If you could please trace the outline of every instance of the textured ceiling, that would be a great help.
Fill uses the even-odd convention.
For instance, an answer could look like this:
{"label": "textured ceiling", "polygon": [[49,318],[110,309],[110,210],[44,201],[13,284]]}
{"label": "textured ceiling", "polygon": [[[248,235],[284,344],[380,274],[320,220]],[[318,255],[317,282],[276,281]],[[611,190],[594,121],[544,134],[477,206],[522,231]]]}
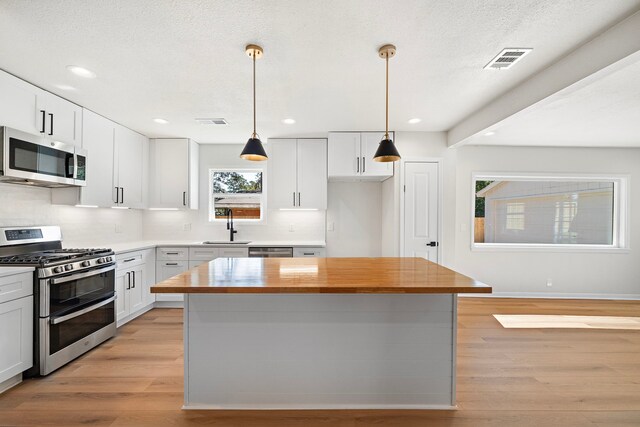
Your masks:
{"label": "textured ceiling", "polygon": [[[262,137],[318,135],[330,130],[378,130],[384,127],[384,62],[377,57],[377,47],[390,41],[399,48],[391,64],[390,128],[397,130],[446,130],[477,109],[639,8],[640,0],[515,0],[428,0],[290,0],[228,1],[198,0],[112,0],[108,1],[60,0],[52,1],[0,0],[0,68],[17,75],[147,135],[191,137],[200,142],[243,142],[251,132],[251,63],[243,51],[246,43],[262,44],[266,55],[258,63],[258,131]],[[482,70],[483,66],[504,47],[534,47],[534,51],[509,71]],[[99,75],[96,80],[85,80],[66,72],[65,65],[82,65]],[[202,126],[194,122],[195,117],[225,117],[231,124],[225,127]],[[74,92],[58,90],[56,84],[66,84],[78,88]],[[171,122],[162,126],[151,121],[158,116]],[[287,116],[298,121],[293,126],[280,123]],[[417,126],[406,123],[413,116],[423,119]]]}
{"label": "textured ceiling", "polygon": [[492,129],[496,133],[490,136],[478,135],[469,139],[466,144],[479,145],[565,146],[592,147],[610,146],[621,147],[640,147],[640,60],[576,90],[562,91],[545,100],[541,105],[514,115]]}

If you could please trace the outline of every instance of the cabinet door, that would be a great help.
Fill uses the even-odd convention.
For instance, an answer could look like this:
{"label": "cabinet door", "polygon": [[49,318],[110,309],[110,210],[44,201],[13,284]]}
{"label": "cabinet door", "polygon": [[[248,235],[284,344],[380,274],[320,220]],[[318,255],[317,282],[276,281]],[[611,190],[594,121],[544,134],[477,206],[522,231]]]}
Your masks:
{"label": "cabinet door", "polygon": [[[361,162],[361,175],[366,176],[389,177],[393,175],[393,162],[377,162],[373,160],[373,158],[384,135],[384,132],[363,132],[361,135],[361,154],[362,158]],[[392,139],[393,137],[393,133],[391,133]]]}
{"label": "cabinet door", "polygon": [[220,248],[219,251],[219,257],[224,258],[237,258],[248,257],[248,248]]}
{"label": "cabinet door", "polygon": [[144,292],[145,290],[145,269],[143,265],[133,268],[130,272],[131,282],[131,286],[128,291],[129,297],[129,312],[134,313],[145,306]]}
{"label": "cabinet door", "polygon": [[207,262],[216,258],[219,257],[219,248],[215,248],[203,246],[197,247],[198,246],[189,248],[189,261],[200,261]]}
{"label": "cabinet door", "polygon": [[152,172],[150,182],[151,192],[151,196],[150,206],[158,208],[185,208],[187,204],[188,187],[189,179],[189,140],[185,139],[154,139],[150,145],[151,161],[151,168]]}
{"label": "cabinet door", "polygon": [[360,169],[360,133],[350,132],[334,132],[329,133],[328,144],[328,177],[354,177],[359,175]]}
{"label": "cabinet door", "polygon": [[116,322],[127,316],[130,312],[129,303],[129,289],[128,291],[129,284],[130,270],[116,270],[115,279],[116,305]]}
{"label": "cabinet door", "polygon": [[29,296],[0,304],[0,350],[0,383],[32,367],[33,363],[33,297]]}
{"label": "cabinet door", "polygon": [[2,125],[20,130],[29,133],[40,135],[41,128],[38,127],[38,118],[37,103],[38,93],[42,91],[34,86],[24,81],[5,72],[0,71],[0,121]]}
{"label": "cabinet door", "polygon": [[114,181],[114,139],[115,123],[86,109],[83,112],[83,128],[82,147],[88,151],[86,176],[87,180],[86,186],[80,189],[80,204],[104,207],[110,207],[115,205],[116,191]]}
{"label": "cabinet door", "polygon": [[[40,130],[45,129],[45,136],[54,140],[76,145],[80,146],[82,142],[81,130],[82,128],[82,108],[77,105],[46,91],[42,91],[38,96],[38,122]],[[44,116],[42,115],[41,111],[45,111]]]}
{"label": "cabinet door", "polygon": [[267,190],[268,200],[268,209],[274,209],[293,208],[297,206],[297,190],[296,181],[297,177],[296,168],[296,161],[297,141],[294,139],[269,139],[267,146],[269,159],[267,163],[268,169],[268,186]]}
{"label": "cabinet door", "polygon": [[299,139],[297,145],[297,173],[298,201],[297,206],[301,208],[314,209],[319,209],[323,210],[327,208],[327,143],[326,139]]}
{"label": "cabinet door", "polygon": [[[156,271],[156,281],[161,282],[188,270],[188,261],[158,261]],[[156,301],[183,301],[183,294],[156,294]]]}
{"label": "cabinet door", "polygon": [[150,289],[156,282],[156,258],[155,249],[148,249],[143,252],[144,256],[145,263],[142,265],[145,271],[144,276],[144,288],[143,297],[145,306],[155,302],[156,298],[156,294],[151,293]]}
{"label": "cabinet door", "polygon": [[121,205],[132,208],[143,208],[143,151],[144,137],[139,134],[117,124],[115,130],[116,173],[117,178],[115,186],[120,187],[121,197],[120,195]]}

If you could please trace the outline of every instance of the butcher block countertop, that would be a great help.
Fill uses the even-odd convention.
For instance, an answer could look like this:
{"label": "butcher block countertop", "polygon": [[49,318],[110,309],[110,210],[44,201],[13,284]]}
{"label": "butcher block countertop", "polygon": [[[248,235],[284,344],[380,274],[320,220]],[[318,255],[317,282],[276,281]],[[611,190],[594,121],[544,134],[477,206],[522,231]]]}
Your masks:
{"label": "butcher block countertop", "polygon": [[427,294],[476,293],[492,293],[492,287],[422,258],[219,258],[150,287],[152,293],[174,293],[197,294],[226,293],[373,293],[396,293],[400,294],[413,293]]}

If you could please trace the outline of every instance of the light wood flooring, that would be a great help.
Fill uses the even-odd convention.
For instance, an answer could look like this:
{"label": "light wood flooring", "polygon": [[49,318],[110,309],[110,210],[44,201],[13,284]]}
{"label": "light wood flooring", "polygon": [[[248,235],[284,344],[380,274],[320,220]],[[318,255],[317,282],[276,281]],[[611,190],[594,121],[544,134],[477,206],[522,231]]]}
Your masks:
{"label": "light wood flooring", "polygon": [[182,311],[175,309],[156,309],[120,328],[118,336],[46,378],[29,380],[0,396],[0,426],[122,426],[311,427],[315,426],[358,427],[364,426],[391,427],[445,426],[449,427],[522,426],[539,427],[640,426],[640,331],[585,329],[505,329],[493,318],[492,314],[552,314],[618,316],[639,316],[640,302],[459,298],[458,358],[458,410],[452,411],[202,411],[182,411]]}

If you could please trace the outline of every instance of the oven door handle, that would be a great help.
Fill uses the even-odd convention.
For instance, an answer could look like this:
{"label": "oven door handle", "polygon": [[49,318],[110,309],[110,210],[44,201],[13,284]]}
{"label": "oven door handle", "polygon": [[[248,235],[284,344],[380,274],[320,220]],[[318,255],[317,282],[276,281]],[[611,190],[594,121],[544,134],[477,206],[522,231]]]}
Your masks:
{"label": "oven door handle", "polygon": [[50,279],[50,284],[55,285],[87,277],[92,276],[113,270],[115,270],[115,264],[101,269],[93,270],[65,277],[58,279],[54,278]]}
{"label": "oven door handle", "polygon": [[78,317],[98,308],[99,308],[112,302],[116,300],[116,295],[111,297],[96,304],[73,313],[67,315],[56,317],[50,318],[50,324],[54,325],[59,324],[74,318]]}

